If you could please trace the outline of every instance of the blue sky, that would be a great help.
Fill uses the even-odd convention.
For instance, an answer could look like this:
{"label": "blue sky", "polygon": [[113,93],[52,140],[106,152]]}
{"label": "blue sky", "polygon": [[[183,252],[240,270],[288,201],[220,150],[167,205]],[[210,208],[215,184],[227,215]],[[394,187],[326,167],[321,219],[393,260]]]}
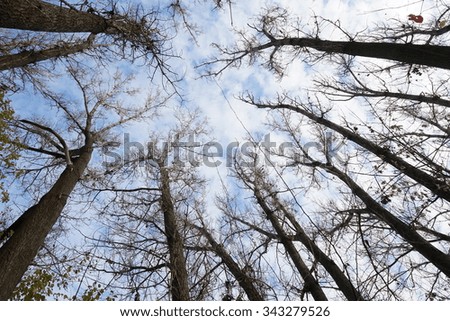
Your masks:
{"label": "blue sky", "polygon": [[[223,46],[230,45],[240,38],[234,31],[245,29],[261,11],[264,6],[276,4],[288,9],[292,16],[298,17],[305,30],[312,27],[314,22],[312,18],[314,14],[334,21],[338,19],[343,29],[351,32],[374,29],[376,23],[388,23],[392,20],[407,21],[407,15],[411,13],[420,13],[421,8],[426,23],[433,24],[433,9],[434,1],[349,1],[339,0],[319,1],[315,0],[297,1],[265,1],[253,0],[233,2],[231,8],[226,4],[222,10],[210,11],[211,7],[202,3],[196,5],[186,4],[190,10],[190,22],[195,24],[201,32],[196,37],[195,43],[188,33],[181,30],[174,40],[174,48],[180,55],[180,59],[171,59],[174,70],[185,76],[179,87],[185,99],[183,104],[184,108],[199,108],[207,119],[211,130],[208,139],[219,142],[226,146],[232,142],[245,140],[248,132],[258,133],[262,136],[270,131],[262,125],[266,122],[267,111],[257,110],[235,98],[240,94],[248,91],[259,97],[272,97],[278,92],[285,91],[301,95],[308,88],[312,88],[312,80],[318,76],[326,76],[334,73],[325,62],[308,66],[297,60],[289,64],[284,78],[279,80],[259,65],[258,61],[252,66],[244,65],[238,69],[228,69],[216,79],[200,78],[203,69],[195,69],[198,64],[218,53],[210,44],[215,43]],[[140,123],[125,127],[123,131],[128,133],[132,139],[146,145],[150,131],[156,131],[161,125],[161,133],[165,131],[173,118],[173,108],[161,109],[161,117],[152,124]],[[30,87],[28,92],[12,95],[13,104],[19,115],[28,117],[34,111],[38,116],[41,109],[48,109],[40,105],[45,103],[35,96]],[[140,100],[144,100],[149,88],[154,88],[148,80],[148,70],[140,66],[128,66],[125,61],[108,67],[111,74],[117,67],[126,73],[131,70],[136,74],[132,85],[141,89]],[[327,39],[344,39],[344,35],[330,26],[324,25],[322,38]],[[218,170],[225,177],[228,171],[223,165],[217,169],[204,168],[204,174],[217,183]],[[362,119],[367,116],[356,106],[351,103],[344,108]],[[67,82],[58,81],[53,84],[69,94],[71,90]],[[272,133],[272,137],[280,142],[283,138]],[[175,99],[170,103],[175,106],[180,103]],[[153,4],[153,1],[142,1],[143,4]]]}
{"label": "blue sky", "polygon": [[[270,5],[277,3],[288,9],[292,16],[298,17],[305,30],[312,27],[314,22],[312,18],[314,14],[334,21],[339,19],[341,27],[351,33],[364,30],[368,33],[376,28],[375,23],[393,23],[397,21],[408,23],[407,14],[423,14],[425,21],[424,25],[434,25],[436,13],[433,9],[435,1],[387,1],[352,1],[336,0],[320,1],[316,0],[292,1],[285,0],[269,1],[251,0],[247,1],[234,1],[231,7],[232,15],[228,6],[211,14],[210,7],[204,4],[190,5],[190,21],[196,24],[201,32],[197,36],[195,43],[187,32],[180,31],[173,43],[175,49],[180,55],[180,59],[172,59],[173,68],[185,76],[179,87],[185,99],[181,108],[189,109],[199,108],[208,121],[211,133],[202,137],[202,141],[216,141],[221,143],[224,148],[233,142],[244,142],[249,132],[255,137],[262,137],[271,131],[263,125],[267,122],[267,112],[250,107],[236,98],[239,94],[249,91],[257,96],[271,97],[282,90],[301,95],[313,85],[312,80],[319,76],[325,77],[333,74],[333,70],[325,63],[321,62],[312,66],[307,66],[298,60],[289,64],[284,78],[279,80],[259,65],[258,60],[252,67],[243,64],[241,68],[225,70],[217,79],[201,78],[202,69],[195,68],[198,64],[217,54],[211,43],[217,43],[224,46],[232,44],[240,38],[234,31],[245,29],[266,4]],[[174,123],[174,107],[180,104],[178,99],[174,98],[165,109],[160,110],[160,117],[151,122],[133,124],[123,129],[123,134],[128,133],[132,141],[138,142],[146,146],[150,132],[159,131],[163,137],[171,124]],[[227,180],[228,170],[225,165],[227,159],[221,159],[222,165],[217,168],[199,167],[200,173],[210,180],[208,197],[209,207],[213,213],[218,211],[214,208],[215,192],[221,193],[221,180]],[[128,103],[135,103],[144,100],[150,86],[147,69],[140,67],[131,67],[123,62],[108,67],[111,72],[118,67],[126,72],[132,69],[136,74],[133,85],[142,89],[139,98]],[[31,91],[11,96],[13,105],[20,115],[27,116],[34,110],[40,116],[40,105],[44,102],[35,98]],[[349,102],[335,114],[344,113],[351,119],[363,119],[367,116],[355,102]],[[344,35],[331,26],[324,25],[322,39],[345,39]],[[318,193],[300,201],[307,207],[314,205],[313,201],[320,200],[323,194]],[[280,144],[285,137],[279,133],[273,133],[271,137]],[[60,82],[59,86],[70,93],[71,88],[64,88],[67,82]],[[101,156],[93,160],[100,163]],[[308,142],[308,132],[303,139]],[[141,1],[145,3],[154,3],[154,1]]]}

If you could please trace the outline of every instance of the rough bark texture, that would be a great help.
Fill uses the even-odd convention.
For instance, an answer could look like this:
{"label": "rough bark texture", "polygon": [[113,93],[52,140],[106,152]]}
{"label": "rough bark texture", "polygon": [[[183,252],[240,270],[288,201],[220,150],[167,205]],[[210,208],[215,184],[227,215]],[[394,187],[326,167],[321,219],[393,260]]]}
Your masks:
{"label": "rough bark texture", "polygon": [[65,7],[52,4],[43,1],[35,0],[2,0],[0,3],[0,28],[7,28],[34,31],[55,32],[87,32],[96,34],[104,32],[107,28],[107,23],[104,18],[93,13],[83,12]]}
{"label": "rough bark texture", "polygon": [[161,168],[161,206],[164,216],[165,232],[169,249],[171,281],[171,290],[172,300],[179,301],[185,301],[190,300],[188,280],[188,275],[186,267],[186,262],[184,252],[184,244],[183,239],[178,231],[177,216],[174,209],[170,187],[169,175],[166,168]]}
{"label": "rough bark texture", "polygon": [[322,52],[347,54],[349,55],[392,60],[408,64],[417,64],[446,69],[450,69],[450,46],[422,45],[391,43],[344,41],[331,41],[309,38],[285,38],[283,39],[275,39],[255,49],[260,50],[272,47],[289,46],[311,48]]}
{"label": "rough bark texture", "polygon": [[212,247],[214,252],[219,256],[238,282],[241,287],[245,292],[249,300],[254,301],[262,301],[265,299],[263,297],[256,287],[254,286],[252,278],[245,273],[234,260],[227,252],[222,245],[215,241],[214,237],[205,229],[201,229],[202,233],[206,238]]}
{"label": "rough bark texture", "polygon": [[8,300],[22,277],[44,243],[46,237],[58,219],[70,195],[87,166],[90,160],[92,152],[92,141],[87,141],[80,156],[74,160],[72,166],[68,166],[62,173],[50,190],[43,196],[37,204],[25,211],[19,219],[12,234],[0,249],[0,300]]}
{"label": "rough bark texture", "polygon": [[259,190],[255,188],[254,190],[254,194],[258,203],[263,210],[267,217],[269,219],[286,251],[288,252],[289,256],[305,282],[304,287],[304,292],[311,292],[313,298],[317,301],[326,301],[328,300],[325,294],[315,278],[314,277],[301,257],[293,242],[286,234],[279,222],[274,212],[267,205],[264,201],[264,199]]}
{"label": "rough bark texture", "polygon": [[37,51],[25,51],[15,54],[3,56],[0,56],[0,70],[6,70],[25,66],[29,64],[35,63],[49,59],[68,56],[72,54],[79,53],[90,48],[93,42],[93,37],[89,37],[86,41],[80,43],[70,44],[65,44],[61,46],[57,46],[50,48]]}

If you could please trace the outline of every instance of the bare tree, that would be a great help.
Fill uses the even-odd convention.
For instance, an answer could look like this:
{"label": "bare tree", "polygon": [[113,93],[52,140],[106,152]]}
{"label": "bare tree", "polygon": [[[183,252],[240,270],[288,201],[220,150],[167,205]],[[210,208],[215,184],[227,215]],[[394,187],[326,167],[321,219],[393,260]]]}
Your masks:
{"label": "bare tree", "polygon": [[[218,241],[206,223],[210,215],[204,203],[205,181],[197,174],[203,155],[200,141],[205,132],[205,125],[199,113],[176,109],[177,123],[165,134],[159,132],[151,135],[147,153],[144,152],[143,145],[137,143],[133,152],[122,164],[111,164],[111,173],[113,180],[105,180],[104,185],[97,183],[92,187],[94,195],[104,195],[105,201],[97,205],[102,223],[110,232],[95,239],[94,243],[105,249],[98,256],[101,262],[94,268],[100,273],[105,273],[113,276],[113,281],[108,285],[112,289],[127,289],[122,298],[147,299],[194,300],[217,299],[221,294],[223,299],[238,299],[263,300],[264,296],[254,283],[260,282],[245,269],[246,265],[236,261],[227,248]],[[241,288],[235,297],[231,292],[232,279],[224,280],[223,275],[228,273],[232,275]]]}
{"label": "bare tree", "polygon": [[3,1],[0,5],[0,28],[3,28],[0,43],[0,69],[3,73],[2,86],[17,92],[23,83],[31,82],[40,90],[43,82],[57,70],[58,62],[62,60],[79,59],[97,62],[102,67],[123,59],[131,63],[135,62],[149,67],[148,72],[151,79],[160,78],[166,89],[177,91],[178,75],[172,70],[170,59],[179,57],[171,41],[179,30],[180,19],[185,27],[194,37],[193,26],[188,20],[188,10],[179,1],[169,2],[166,8],[159,5],[143,5],[130,2],[119,4],[115,1],[80,2],[62,1],[20,0],[22,1]]}
{"label": "bare tree", "polygon": [[[304,117],[306,111],[315,110],[325,112],[327,109],[297,104],[298,109],[286,108],[286,102],[278,104],[274,103],[271,108],[282,110],[282,120],[274,125],[279,131],[289,133],[295,152],[288,155],[281,153],[278,157],[289,158],[286,162],[287,168],[297,168],[297,172],[301,171],[303,179],[311,176],[311,181],[318,184],[324,180],[321,176],[333,183],[323,183],[331,188],[335,184],[332,177],[337,178],[359,201],[353,200],[351,205],[343,210],[330,210],[339,213],[347,213],[348,217],[341,223],[334,227],[329,227],[335,232],[346,226],[358,218],[371,222],[371,228],[367,229],[358,221],[356,230],[360,235],[371,258],[375,257],[377,252],[383,255],[391,255],[399,260],[406,256],[414,250],[422,254],[426,259],[425,263],[412,263],[410,273],[430,263],[434,264],[437,269],[426,269],[422,272],[441,280],[440,272],[448,276],[448,256],[445,251],[445,245],[448,239],[447,235],[430,226],[429,222],[447,215],[447,209],[432,206],[435,202],[442,203],[438,197],[430,199],[420,195],[421,186],[402,177],[406,173],[400,172],[393,172],[383,164],[391,164],[387,157],[373,158],[368,155],[369,150],[360,148],[356,151],[351,151],[351,147],[347,146],[337,154],[332,148],[331,134],[334,127],[326,125],[320,120],[313,122],[317,132],[316,141],[321,143],[314,145],[314,152],[319,152],[320,157],[313,155],[310,148],[301,143],[299,139],[307,123],[299,121],[298,125],[291,111],[297,112]],[[386,229],[386,225],[390,227],[386,230],[393,238],[396,234],[402,238],[395,240],[396,247],[388,243],[382,246],[379,240],[383,233],[372,239],[376,230],[382,231]],[[380,174],[389,179],[392,183],[383,183],[377,188],[371,187],[371,176],[376,182]],[[364,162],[359,166],[356,160],[363,157],[369,158],[368,163]],[[374,270],[382,269],[380,262],[372,262]],[[260,104],[255,102],[256,106],[264,108],[269,107],[264,103]],[[402,194],[403,188],[416,197]],[[366,164],[375,169],[373,173],[367,169]],[[313,169],[309,172],[301,170],[300,167]],[[417,258],[410,257],[411,262],[416,262]],[[421,236],[426,230],[429,237]],[[324,135],[324,127],[328,131],[328,135]],[[403,253],[397,253],[397,249],[402,249]],[[377,219],[382,225],[376,224]],[[339,194],[346,193],[340,190]],[[372,196],[370,191],[377,196]],[[324,232],[319,229],[319,233]]]}
{"label": "bare tree", "polygon": [[[298,262],[297,265],[302,276],[305,280],[304,289],[311,292],[316,300],[320,300],[327,299],[323,291],[315,290],[314,286],[318,282],[313,280],[311,275],[306,271],[310,270],[302,262],[301,255],[295,246],[295,241],[300,241],[305,247],[314,257],[315,261],[321,264],[332,277],[338,287],[343,293],[348,300],[363,300],[363,297],[339,267],[328,255],[323,252],[313,239],[309,237],[296,218],[295,213],[292,213],[288,206],[284,205],[278,196],[279,192],[274,189],[276,183],[268,181],[264,169],[258,163],[257,154],[255,154],[254,166],[247,167],[243,167],[236,163],[236,175],[252,192],[257,203],[261,208],[270,222],[275,232],[273,234],[286,248],[288,254],[291,259]],[[285,230],[288,226],[293,230],[291,234]],[[310,282],[315,282],[311,287]]]}
{"label": "bare tree", "polygon": [[[261,58],[266,66],[281,76],[284,72],[288,59],[284,59],[285,54],[295,57],[304,56],[303,60],[316,62],[326,58],[341,55],[356,57],[365,57],[396,62],[396,65],[420,65],[440,68],[449,70],[450,66],[446,58],[450,52],[450,47],[439,43],[440,39],[444,37],[450,30],[450,25],[430,32],[413,29],[408,33],[392,37],[387,41],[385,37],[380,36],[374,40],[370,35],[365,37],[358,33],[351,35],[339,26],[339,22],[334,22],[316,17],[316,22],[313,29],[307,27],[306,24],[301,26],[290,17],[287,10],[279,7],[270,7],[258,17],[258,22],[249,28],[255,33],[248,35],[245,31],[240,32],[242,40],[239,45],[232,48],[222,48],[217,44],[222,56],[203,64],[208,67],[219,64],[223,66],[208,73],[212,75],[217,75],[230,66],[239,66],[242,60],[248,58],[251,63],[257,58]],[[343,35],[346,40],[340,41],[321,39],[321,31],[324,23],[331,25]],[[383,30],[385,35],[387,30]]]}
{"label": "bare tree", "polygon": [[[110,36],[116,46],[122,44],[122,48],[115,51],[116,54],[121,53],[127,56],[126,45],[131,49],[131,53],[139,51],[141,55],[154,59],[160,59],[162,44],[167,38],[161,34],[163,28],[157,25],[159,19],[158,12],[147,12],[142,8],[135,7],[123,10],[113,2],[109,3],[109,8],[96,8],[86,3],[78,7],[65,1],[55,4],[38,0],[24,0],[22,1],[3,1],[0,5],[0,13],[2,17],[0,21],[0,27],[27,31],[57,33],[89,33],[87,40],[77,45],[58,41],[53,37],[53,44],[38,50],[33,49],[3,57],[4,65],[2,69],[8,69],[44,59],[65,56],[91,48],[95,48],[94,43],[95,35],[103,34]],[[43,43],[34,43],[43,47]],[[5,62],[9,60],[9,65]]]}
{"label": "bare tree", "polygon": [[[298,93],[280,93],[275,99],[262,101],[251,94],[244,95],[244,101],[257,108],[273,110],[269,128],[286,138],[293,150],[271,151],[283,164],[271,173],[273,180],[289,191],[291,201],[300,206],[299,192],[314,197],[315,193],[335,195],[316,202],[310,221],[314,228],[312,233],[320,238],[313,243],[329,248],[334,241],[332,254],[341,257],[364,255],[369,259],[365,262],[356,258],[353,265],[345,263],[344,267],[364,298],[414,298],[429,299],[446,297],[436,284],[444,285],[450,274],[450,257],[448,253],[448,230],[446,223],[450,198],[448,182],[449,172],[447,164],[448,152],[448,72],[429,67],[449,68],[443,60],[447,49],[449,26],[437,26],[429,30],[399,22],[397,26],[382,26],[368,36],[363,33],[349,34],[339,23],[318,17],[312,29],[289,17],[285,9],[272,8],[260,16],[250,32],[241,32],[242,40],[235,48],[220,48],[221,56],[203,66],[221,66],[207,72],[215,76],[230,67],[239,67],[247,57],[250,65],[259,60],[278,77],[283,77],[293,58],[309,63],[327,62],[331,67],[328,75],[315,78],[313,86]],[[259,203],[267,199],[275,203],[268,211],[282,211],[283,206],[274,201],[272,195],[282,194],[279,189],[266,188],[266,194],[261,195]],[[342,34],[342,40],[324,40],[321,29],[326,24]],[[255,189],[257,175],[253,173],[245,177]],[[339,252],[342,243],[355,249],[354,253]],[[442,5],[439,9],[442,17],[448,12],[448,6]],[[252,224],[252,228],[268,235],[258,224]],[[420,285],[421,291],[415,294],[410,289]],[[297,183],[292,183],[292,177],[287,178],[288,173],[297,179]],[[365,58],[378,58],[378,64]]]}
{"label": "bare tree", "polygon": [[193,146],[188,146],[183,141],[195,136],[203,135],[205,131],[201,115],[196,111],[192,112],[176,109],[176,124],[165,133],[155,132],[149,136],[149,143],[135,143],[135,148],[130,148],[121,160],[107,165],[106,171],[111,178],[104,180],[100,172],[98,181],[87,182],[92,194],[101,196],[102,202],[98,204],[100,224],[111,231],[95,240],[94,244],[100,244],[105,250],[98,254],[98,258],[103,262],[96,267],[99,272],[112,275],[115,281],[110,284],[111,288],[128,288],[128,294],[132,294],[135,299],[151,299],[191,300],[200,295],[203,284],[199,283],[207,268],[207,264],[201,259],[203,250],[199,251],[198,236],[189,225],[195,221],[197,209],[202,203],[203,180],[196,172],[195,164],[191,158],[194,154]]}
{"label": "bare tree", "polygon": [[[126,80],[116,74],[114,84],[109,88],[100,82],[99,88],[94,86],[97,81],[94,76],[93,81],[87,81],[88,75],[77,66],[68,66],[68,72],[80,91],[79,101],[66,100],[60,95],[47,92],[48,103],[60,110],[65,119],[66,131],[76,133],[65,138],[62,130],[55,130],[43,122],[36,120],[22,119],[18,121],[17,125],[24,133],[23,145],[25,149],[43,156],[47,156],[48,165],[54,167],[53,171],[62,170],[48,192],[41,196],[39,201],[18,217],[2,235],[2,245],[0,249],[1,293],[0,298],[4,300],[10,297],[14,289],[44,243],[46,237],[60,216],[72,192],[88,167],[94,149],[111,139],[110,134],[117,126],[139,119],[148,115],[151,109],[150,100],[142,107],[126,107],[115,101],[120,95],[133,93],[121,87]],[[99,128],[98,120],[103,118],[105,113],[109,113],[114,119],[105,123]],[[40,146],[35,144],[41,142]]]}
{"label": "bare tree", "polygon": [[[223,263],[232,274],[240,286],[244,291],[249,300],[256,301],[264,301],[264,296],[260,288],[256,285],[260,280],[256,279],[251,273],[252,268],[248,265],[241,267],[221,243],[217,241],[211,232],[204,226],[195,226],[207,240],[207,241],[211,247],[211,251],[221,259]],[[231,301],[234,298],[232,294],[231,283],[228,279],[225,283],[226,290],[225,295],[222,299]]]}

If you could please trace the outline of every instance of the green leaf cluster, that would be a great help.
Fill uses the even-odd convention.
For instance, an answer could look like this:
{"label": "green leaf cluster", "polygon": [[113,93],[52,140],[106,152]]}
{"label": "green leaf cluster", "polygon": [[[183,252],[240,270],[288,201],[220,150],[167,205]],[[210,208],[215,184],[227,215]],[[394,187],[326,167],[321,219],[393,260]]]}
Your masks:
{"label": "green leaf cluster", "polygon": [[6,172],[15,168],[15,164],[19,156],[18,149],[20,148],[14,133],[11,127],[10,123],[14,118],[14,112],[10,105],[10,103],[5,97],[4,92],[0,92],[0,202],[7,202],[9,199],[9,194],[5,188],[3,180],[6,178]]}
{"label": "green leaf cluster", "polygon": [[[84,289],[80,291],[79,287],[85,277],[83,269],[69,265],[63,273],[57,273],[45,267],[37,267],[27,273],[16,288],[11,299],[14,301],[44,301],[48,300],[65,301],[100,301],[98,300],[114,301],[116,297],[113,290],[106,292],[105,286],[96,281],[87,285]],[[82,266],[87,262],[83,260],[76,266]],[[69,293],[73,291],[77,293],[73,295]]]}
{"label": "green leaf cluster", "polygon": [[43,269],[36,269],[33,274],[27,275],[20,283],[16,289],[12,298],[12,300],[39,301],[45,301],[47,296],[52,296],[56,280],[55,276]]}

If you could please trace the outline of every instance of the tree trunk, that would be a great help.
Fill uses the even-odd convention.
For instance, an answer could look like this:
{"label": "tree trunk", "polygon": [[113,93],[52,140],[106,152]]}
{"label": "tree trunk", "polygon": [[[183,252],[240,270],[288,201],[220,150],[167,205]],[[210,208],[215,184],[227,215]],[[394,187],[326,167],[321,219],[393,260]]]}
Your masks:
{"label": "tree trunk", "polygon": [[87,141],[80,156],[74,160],[72,166],[67,166],[53,186],[40,200],[37,204],[33,206],[23,213],[8,239],[0,249],[0,300],[5,300],[9,299],[20,280],[44,243],[45,239],[58,219],[70,195],[87,166],[90,160],[92,152],[92,141]]}
{"label": "tree trunk", "polygon": [[365,138],[337,124],[322,117],[314,115],[314,114],[302,108],[290,105],[283,104],[277,105],[260,104],[251,102],[259,108],[284,109],[288,109],[294,111],[303,115],[314,121],[331,129],[376,155],[385,162],[391,165],[410,178],[427,188],[436,195],[450,202],[450,188],[448,184],[434,177],[405,161],[397,155]]}
{"label": "tree trunk", "polygon": [[285,248],[294,264],[302,277],[304,281],[304,288],[305,292],[311,292],[313,298],[317,301],[326,301],[328,300],[325,294],[315,278],[310,271],[301,257],[293,242],[289,238],[286,234],[279,222],[274,212],[268,207],[263,198],[259,190],[255,187],[253,191],[257,201],[260,206],[261,207],[274,228],[281,242]]}
{"label": "tree trunk", "polygon": [[50,48],[37,51],[25,51],[15,54],[3,56],[0,56],[0,70],[6,70],[25,66],[29,64],[35,63],[49,59],[68,56],[72,54],[78,53],[88,49],[92,46],[93,42],[93,34],[87,40],[80,43],[69,44],[65,44],[61,46],[57,46]]}
{"label": "tree trunk", "polygon": [[408,64],[417,64],[446,69],[450,69],[450,46],[421,45],[392,43],[365,42],[345,41],[330,41],[312,38],[285,38],[283,39],[276,39],[272,40],[268,43],[255,48],[253,50],[262,50],[271,47],[290,46],[311,48],[323,52],[333,54],[337,53],[374,58],[392,60]]}
{"label": "tree trunk", "polygon": [[320,163],[310,165],[316,166],[324,169],[337,177],[347,185],[355,195],[359,197],[370,211],[374,213],[379,219],[390,226],[393,230],[410,244],[412,248],[424,256],[442,272],[450,278],[450,255],[444,253],[436,248],[419,234],[409,225],[399,219],[373,199],[368,193],[355,182],[345,173],[333,166]]}
{"label": "tree trunk", "polygon": [[177,301],[188,301],[190,298],[189,292],[188,277],[184,252],[184,242],[178,230],[177,217],[173,205],[168,172],[165,168],[161,167],[161,206],[164,216],[165,232],[169,249],[171,281],[171,290],[172,300]]}
{"label": "tree trunk", "polygon": [[93,13],[88,13],[65,7],[52,4],[38,0],[2,0],[0,3],[0,28],[7,28],[34,31],[53,32],[86,32],[95,34],[104,32],[108,26],[107,21],[102,17]]}
{"label": "tree trunk", "polygon": [[347,277],[336,264],[333,260],[328,257],[317,245],[314,241],[310,239],[296,219],[277,198],[275,193],[271,193],[272,199],[276,202],[276,206],[280,209],[293,225],[296,231],[296,239],[300,241],[310,252],[314,257],[325,269],[330,275],[336,283],[336,284],[348,300],[353,301],[360,301],[364,300],[361,294],[353,285]]}
{"label": "tree trunk", "polygon": [[227,253],[222,245],[216,242],[212,235],[204,228],[199,228],[208,241],[212,247],[213,251],[219,256],[238,282],[239,284],[245,292],[249,300],[254,301],[263,301],[264,299],[253,283],[252,278],[245,273],[228,253]]}

